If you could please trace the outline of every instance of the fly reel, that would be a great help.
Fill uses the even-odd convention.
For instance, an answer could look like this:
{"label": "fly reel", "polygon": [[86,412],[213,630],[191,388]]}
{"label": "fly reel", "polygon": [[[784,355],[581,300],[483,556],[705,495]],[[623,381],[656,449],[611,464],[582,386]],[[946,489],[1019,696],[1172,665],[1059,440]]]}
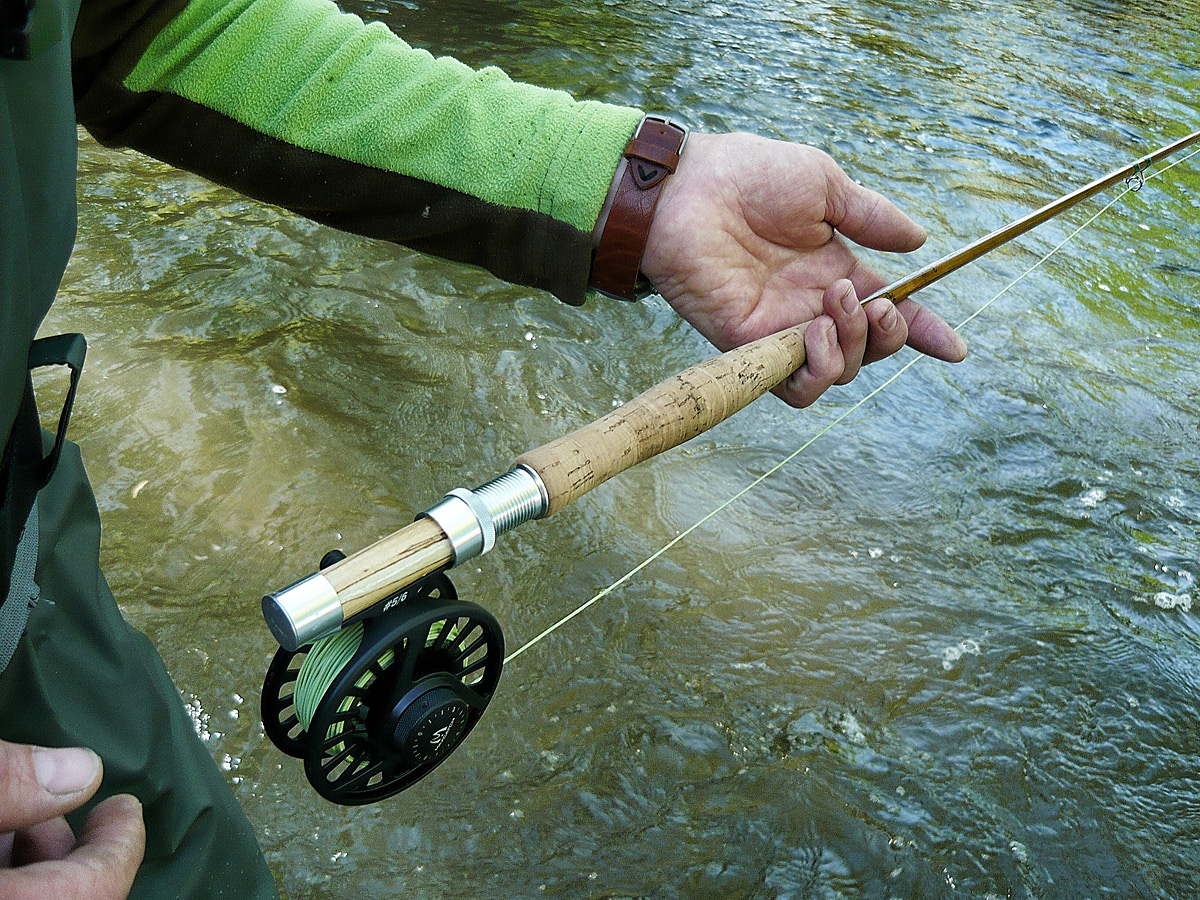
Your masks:
{"label": "fly reel", "polygon": [[450,579],[438,572],[407,587],[380,605],[383,613],[349,624],[334,635],[291,651],[282,648],[276,652],[263,684],[262,717],[267,735],[280,750],[304,761],[306,776],[318,793],[335,804],[354,805],[376,802],[399,793],[434,770],[459,745],[482,716],[498,684],[504,657],[503,635],[496,619],[479,605],[459,600]]}

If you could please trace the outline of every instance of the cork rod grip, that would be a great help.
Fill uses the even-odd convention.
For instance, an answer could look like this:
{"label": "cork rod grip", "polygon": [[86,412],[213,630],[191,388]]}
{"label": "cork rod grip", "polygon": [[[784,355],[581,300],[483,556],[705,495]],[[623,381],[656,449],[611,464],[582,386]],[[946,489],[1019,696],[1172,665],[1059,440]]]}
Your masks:
{"label": "cork rod grip", "polygon": [[536,470],[548,491],[549,503],[546,515],[554,514],[582,495],[625,470],[708,430],[777,386],[805,362],[804,324],[770,335],[696,365],[656,385],[599,420],[522,455],[515,461]]}

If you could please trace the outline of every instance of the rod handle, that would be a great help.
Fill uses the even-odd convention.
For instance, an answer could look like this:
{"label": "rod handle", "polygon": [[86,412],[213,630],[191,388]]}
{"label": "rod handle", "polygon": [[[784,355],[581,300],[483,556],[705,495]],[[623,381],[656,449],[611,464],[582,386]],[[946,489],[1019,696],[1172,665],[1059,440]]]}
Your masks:
{"label": "rod handle", "polygon": [[559,511],[572,501],[625,470],[706,431],[780,384],[805,362],[804,335],[807,322],[757,340],[688,368],[656,385],[600,419],[518,457],[516,462],[537,472],[548,493],[548,516]]}
{"label": "rod handle", "polygon": [[[532,517],[548,516],[617,474],[708,430],[778,385],[805,362],[804,325],[799,325],[707,360],[661,382],[599,420],[520,456],[515,470],[473,492],[491,516],[499,512],[501,531]],[[487,548],[464,545],[451,506],[446,515],[429,510],[427,515],[370,546],[263,599],[263,616],[282,647],[291,651],[338,630],[343,624],[419,578],[454,565],[466,549],[465,559]],[[522,465],[535,473],[541,484],[518,471]]]}

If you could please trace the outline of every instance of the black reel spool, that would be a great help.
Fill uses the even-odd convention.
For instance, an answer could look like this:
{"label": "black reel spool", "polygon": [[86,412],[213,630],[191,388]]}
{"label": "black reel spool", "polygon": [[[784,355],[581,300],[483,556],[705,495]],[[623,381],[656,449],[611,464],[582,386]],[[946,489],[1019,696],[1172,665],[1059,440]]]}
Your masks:
{"label": "black reel spool", "polygon": [[[399,793],[433,771],[462,742],[481,717],[497,686],[504,658],[503,635],[497,620],[479,605],[459,600],[450,579],[438,572],[411,585],[379,605],[385,612],[362,621],[362,639],[344,664],[336,668],[342,657],[350,653],[352,633],[337,647],[311,644],[292,652],[279,648],[267,672],[262,693],[262,717],[267,735],[280,750],[304,761],[307,779],[324,799],[347,806],[377,802]],[[313,669],[337,669],[305,728],[299,708],[313,706],[310,695],[297,704],[302,666],[313,651],[320,654]],[[312,678],[305,674],[303,691],[312,690]]]}

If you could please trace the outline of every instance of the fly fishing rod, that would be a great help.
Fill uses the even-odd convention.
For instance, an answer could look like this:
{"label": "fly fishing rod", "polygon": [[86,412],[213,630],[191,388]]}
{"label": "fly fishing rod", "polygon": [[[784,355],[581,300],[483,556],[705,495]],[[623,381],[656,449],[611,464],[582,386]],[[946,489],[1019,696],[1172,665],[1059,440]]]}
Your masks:
{"label": "fly fishing rod", "polygon": [[[409,525],[350,556],[336,550],[326,554],[315,573],[262,598],[263,617],[279,645],[263,686],[262,713],[267,734],[282,751],[304,760],[307,777],[321,795],[342,805],[369,803],[394,795],[428,774],[450,755],[477,723],[494,694],[503,665],[504,643],[499,622],[482,607],[459,599],[445,571],[491,550],[498,536],[527,521],[550,516],[619,473],[708,430],[776,387],[805,363],[805,322],[714,357],[663,381],[598,420],[520,456],[508,472],[474,489],[456,488]],[[1133,191],[1142,187],[1148,167],[1200,140],[1199,130],[1067,194],[869,295],[862,304],[884,296],[896,303],[1124,179]]]}

